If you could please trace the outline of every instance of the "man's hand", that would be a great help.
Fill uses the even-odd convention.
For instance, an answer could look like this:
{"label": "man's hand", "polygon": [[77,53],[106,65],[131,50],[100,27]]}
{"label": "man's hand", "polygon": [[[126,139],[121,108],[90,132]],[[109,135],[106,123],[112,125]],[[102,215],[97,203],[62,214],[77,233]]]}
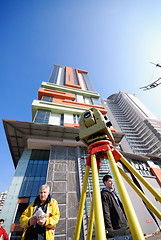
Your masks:
{"label": "man's hand", "polygon": [[38,224],[42,226],[45,225],[46,221],[46,218],[44,217],[40,217],[38,221]]}
{"label": "man's hand", "polygon": [[36,216],[34,216],[30,218],[29,223],[31,225],[35,225],[37,221],[37,220]]}

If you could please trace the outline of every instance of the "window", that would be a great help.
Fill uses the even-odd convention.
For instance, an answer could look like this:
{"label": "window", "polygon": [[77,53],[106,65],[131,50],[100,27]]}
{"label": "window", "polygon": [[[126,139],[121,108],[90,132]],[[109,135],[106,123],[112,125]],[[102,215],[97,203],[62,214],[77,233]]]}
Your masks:
{"label": "window", "polygon": [[50,111],[38,110],[36,113],[35,117],[34,122],[39,123],[41,123],[48,124],[50,115]]}
{"label": "window", "polygon": [[142,175],[149,175],[147,176],[152,175],[149,167],[147,163],[142,161],[131,161],[132,164],[138,172]]}
{"label": "window", "polygon": [[77,70],[73,70],[74,83],[75,85],[79,85],[78,82],[76,71]]}
{"label": "window", "polygon": [[75,124],[79,124],[80,115],[79,117],[79,115],[75,115],[74,113],[73,118],[74,125]]}
{"label": "window", "polygon": [[38,195],[40,186],[44,184],[45,184],[48,165],[49,155],[49,151],[47,150],[32,150],[32,152],[28,165],[23,182],[19,196],[20,197],[34,197],[34,198]]}
{"label": "window", "polygon": [[57,80],[59,71],[59,66],[54,65],[54,68],[50,77],[49,82],[52,83],[57,84]]}
{"label": "window", "polygon": [[87,86],[88,86],[86,90],[87,90],[95,92],[94,86],[93,85],[89,78],[88,74],[84,73],[82,73],[82,75]]}
{"label": "window", "polygon": [[64,124],[64,114],[61,114],[60,125],[61,126],[65,125]]}
{"label": "window", "polygon": [[41,100],[49,102],[52,102],[53,101],[53,97],[49,96],[43,96]]}

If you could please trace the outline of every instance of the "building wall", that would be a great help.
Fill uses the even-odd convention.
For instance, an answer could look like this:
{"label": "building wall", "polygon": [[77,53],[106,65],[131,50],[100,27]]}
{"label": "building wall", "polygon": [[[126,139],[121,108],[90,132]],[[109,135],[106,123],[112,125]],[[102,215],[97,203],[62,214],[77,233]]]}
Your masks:
{"label": "building wall", "polygon": [[0,212],[1,212],[3,205],[7,195],[8,191],[4,191],[6,192],[1,192],[0,199]]}
{"label": "building wall", "polygon": [[[161,221],[154,215],[158,223],[158,224],[159,225],[156,224],[155,221],[149,212],[142,200],[127,182],[123,179],[123,181],[125,185],[127,191],[133,206],[138,219],[141,227],[144,234],[148,235],[155,232],[159,230],[158,227],[158,225],[160,226],[161,226]],[[141,188],[145,194],[145,195],[158,210],[160,213],[161,211],[161,206],[160,202],[156,201],[155,197],[150,193],[144,185],[139,182]],[[161,189],[159,184],[156,180],[155,176],[144,176],[144,178],[157,192],[161,194]],[[128,177],[131,178],[130,174],[127,173]]]}
{"label": "building wall", "polygon": [[47,177],[46,181],[50,186],[52,195],[57,201],[59,205],[60,213],[60,218],[59,222],[56,227],[55,235],[55,239],[58,240],[73,239],[74,232],[76,223],[78,207],[80,196],[79,180],[78,167],[78,158],[77,147],[71,147],[51,146],[49,164]]}
{"label": "building wall", "polygon": [[7,233],[9,236],[10,232],[11,226],[14,220],[15,214],[16,216],[16,211],[18,204],[18,197],[21,187],[25,173],[28,163],[31,154],[31,150],[25,149],[20,159],[17,167],[8,192],[8,194],[6,198],[5,203],[0,214],[0,218],[3,218],[5,222],[4,226]]}

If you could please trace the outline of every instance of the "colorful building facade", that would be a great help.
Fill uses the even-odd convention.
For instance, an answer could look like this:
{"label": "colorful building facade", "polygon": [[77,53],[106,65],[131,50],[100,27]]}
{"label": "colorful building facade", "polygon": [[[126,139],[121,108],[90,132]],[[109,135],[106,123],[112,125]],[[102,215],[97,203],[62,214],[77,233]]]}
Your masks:
{"label": "colorful building facade", "polygon": [[[119,131],[113,133],[115,143],[114,147],[120,150],[124,150],[123,153],[128,160],[137,168],[135,161],[140,161],[146,170],[147,176],[145,176],[155,189],[161,190],[156,177],[146,164],[146,160],[151,160],[149,157],[131,152],[124,148],[124,130],[115,126],[115,121],[111,117],[109,108],[107,113],[108,106],[102,105],[99,94],[95,90],[89,78],[87,71],[54,65],[52,72],[47,82],[42,82],[41,86],[38,91],[38,99],[33,101],[32,106],[32,122],[27,122],[8,120],[3,119],[4,128],[15,168],[15,173],[10,186],[4,205],[0,214],[0,217],[5,219],[5,228],[11,240],[20,240],[23,230],[20,226],[19,221],[21,214],[25,209],[35,198],[39,193],[40,186],[45,183],[49,184],[52,196],[58,201],[60,212],[60,220],[56,227],[55,236],[55,240],[62,240],[73,239],[79,203],[88,153],[87,149],[81,141],[77,142],[76,138],[79,134],[79,119],[81,114],[88,109],[95,107],[104,115],[108,114],[108,118],[113,122],[113,127]],[[147,211],[143,203],[130,188],[126,183],[125,183],[143,230],[145,234],[155,232],[158,228],[151,216]],[[93,188],[92,185],[92,177],[90,172],[86,195],[86,202],[83,214],[83,219],[80,239],[86,239],[89,215]],[[103,188],[102,177],[109,172],[112,174],[109,164],[108,159],[104,158],[101,162],[101,166],[99,175],[100,183],[100,188]],[[156,202],[157,208],[160,204]],[[152,201],[155,205],[155,199]]]}
{"label": "colorful building facade", "polygon": [[[87,71],[54,65],[52,72],[49,78],[48,82],[42,82],[40,89],[38,91],[38,99],[33,101],[32,106],[32,122],[27,122],[7,120],[3,120],[4,127],[14,164],[16,169],[15,174],[11,183],[5,203],[2,210],[1,215],[5,220],[5,228],[10,236],[10,239],[20,239],[22,234],[23,229],[20,227],[19,220],[21,214],[24,210],[35,198],[39,193],[39,189],[42,184],[47,183],[50,185],[51,194],[58,202],[60,210],[60,220],[56,227],[55,235],[55,239],[72,239],[74,232],[81,189],[83,181],[87,151],[86,147],[81,142],[77,142],[75,139],[79,134],[79,119],[81,114],[86,110],[94,107],[101,111],[103,115],[107,113],[106,108],[102,106],[99,95],[95,90],[88,76]],[[87,198],[80,239],[84,239],[86,233],[92,188],[91,176],[88,185]],[[108,170],[108,165],[106,160],[102,165],[101,171],[102,175]]]}

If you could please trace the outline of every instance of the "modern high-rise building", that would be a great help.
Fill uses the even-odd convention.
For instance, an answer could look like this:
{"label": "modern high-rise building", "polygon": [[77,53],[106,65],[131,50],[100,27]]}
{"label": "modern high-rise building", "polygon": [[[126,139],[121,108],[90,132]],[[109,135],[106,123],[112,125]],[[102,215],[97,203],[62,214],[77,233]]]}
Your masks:
{"label": "modern high-rise building", "polygon": [[[146,108],[143,104],[135,95],[123,92],[119,92],[118,94],[114,94],[106,99],[102,100],[103,105],[107,108],[108,116],[114,128],[119,131],[125,133],[125,137],[122,140],[120,146],[124,152],[133,153],[139,155],[150,157],[158,160],[158,162],[149,163],[149,165],[153,170],[153,172],[156,176],[159,182],[161,183],[161,167],[159,160],[161,157],[161,120],[157,119],[155,115]],[[159,168],[160,170],[155,170]]]}
{"label": "modern high-rise building", "polygon": [[[122,92],[117,93],[119,94],[114,94],[105,99],[102,100],[102,104],[107,108],[107,115],[113,126],[117,131],[125,133],[125,135],[122,139],[119,146],[122,153],[142,176],[143,176],[146,181],[150,183],[157,192],[161,194],[161,121],[150,111],[145,106],[135,95],[128,93]],[[137,215],[144,233],[147,234],[157,231],[159,225],[161,226],[160,220],[156,218],[156,222],[152,215],[149,214],[148,211],[142,202],[136,195],[134,191],[125,183],[130,197],[135,209]],[[138,184],[146,195],[161,212],[160,204],[156,200],[139,181]],[[130,173],[128,173],[129,177],[132,179]],[[126,173],[127,171],[125,168],[124,170]]]}
{"label": "modern high-rise building", "polygon": [[7,191],[3,192],[1,192],[0,199],[0,212],[1,212],[5,199],[7,195]]}
{"label": "modern high-rise building", "polygon": [[[132,129],[125,132],[126,128],[122,129],[117,122],[111,110],[108,105],[108,100],[104,100],[104,107],[101,102],[99,94],[95,90],[89,78],[87,71],[54,65],[52,72],[47,82],[42,82],[41,87],[38,91],[38,100],[34,100],[32,104],[32,122],[27,122],[8,120],[3,119],[4,128],[15,168],[15,173],[10,186],[8,192],[4,205],[0,214],[0,218],[4,218],[5,222],[5,228],[11,240],[20,240],[23,230],[20,226],[19,221],[21,214],[25,209],[35,198],[39,193],[40,186],[45,183],[49,184],[52,196],[57,200],[60,210],[60,220],[56,227],[55,236],[55,240],[68,240],[73,239],[80,197],[83,181],[88,153],[86,146],[81,141],[77,142],[75,139],[79,134],[79,119],[81,114],[88,109],[95,107],[104,115],[108,114],[108,116],[117,132],[113,132],[115,143],[114,147],[120,149],[125,156],[131,163],[152,185],[156,189],[160,192],[159,177],[159,164],[160,160],[159,153],[156,149],[160,146],[158,141],[154,150],[152,147],[156,141],[157,133],[151,138],[150,130],[155,133],[154,126],[160,122],[149,119],[143,119],[143,117],[136,119],[137,125],[135,126],[139,128],[141,119],[145,125],[149,127],[149,131],[146,127],[147,139],[147,153],[152,155],[145,156],[145,152],[138,152],[144,148],[139,148],[137,153],[133,151],[125,136],[134,131]],[[125,183],[145,235],[156,231],[158,227],[140,199],[136,195],[132,189]],[[90,210],[92,191],[92,178],[90,172],[86,196],[86,202],[83,215],[83,222],[80,237],[81,240],[86,238],[88,221]],[[103,175],[110,171],[112,174],[107,158],[102,158],[99,176],[101,189],[103,186],[102,179]],[[125,115],[123,111],[118,112],[124,121],[126,114],[131,109],[127,107]],[[113,106],[116,99],[115,95],[111,97],[111,106]],[[153,203],[159,208],[160,204],[153,198]],[[141,141],[140,137],[138,141],[136,134],[136,142]],[[137,114],[133,114],[133,120]],[[130,124],[129,120],[128,118],[126,123]],[[144,147],[144,144],[138,146]],[[115,107],[117,111],[117,103]],[[157,128],[159,132],[159,124]],[[141,186],[145,192],[147,191]],[[160,221],[156,222],[160,225]],[[154,137],[154,142],[151,141]]]}
{"label": "modern high-rise building", "polygon": [[[60,210],[60,220],[56,227],[55,235],[55,239],[72,239],[74,233],[78,207],[86,162],[87,150],[82,141],[78,142],[74,139],[79,135],[79,119],[81,114],[86,110],[94,107],[101,111],[102,115],[107,113],[106,108],[102,106],[99,95],[95,90],[88,76],[88,72],[76,69],[54,65],[52,72],[49,78],[48,82],[42,82],[41,87],[38,91],[38,100],[34,100],[32,104],[32,122],[27,122],[7,120],[3,120],[4,127],[14,165],[16,169],[15,174],[11,183],[5,203],[2,210],[1,215],[5,220],[5,228],[12,240],[21,238],[22,232],[19,222],[20,215],[25,209],[35,198],[39,193],[39,188],[42,184],[46,183],[50,185],[51,194],[58,202]],[[92,188],[90,176],[89,178],[86,203],[80,239],[83,239],[86,234]],[[105,159],[101,165],[100,176],[108,171],[108,165]],[[117,138],[119,142],[119,133]]]}

